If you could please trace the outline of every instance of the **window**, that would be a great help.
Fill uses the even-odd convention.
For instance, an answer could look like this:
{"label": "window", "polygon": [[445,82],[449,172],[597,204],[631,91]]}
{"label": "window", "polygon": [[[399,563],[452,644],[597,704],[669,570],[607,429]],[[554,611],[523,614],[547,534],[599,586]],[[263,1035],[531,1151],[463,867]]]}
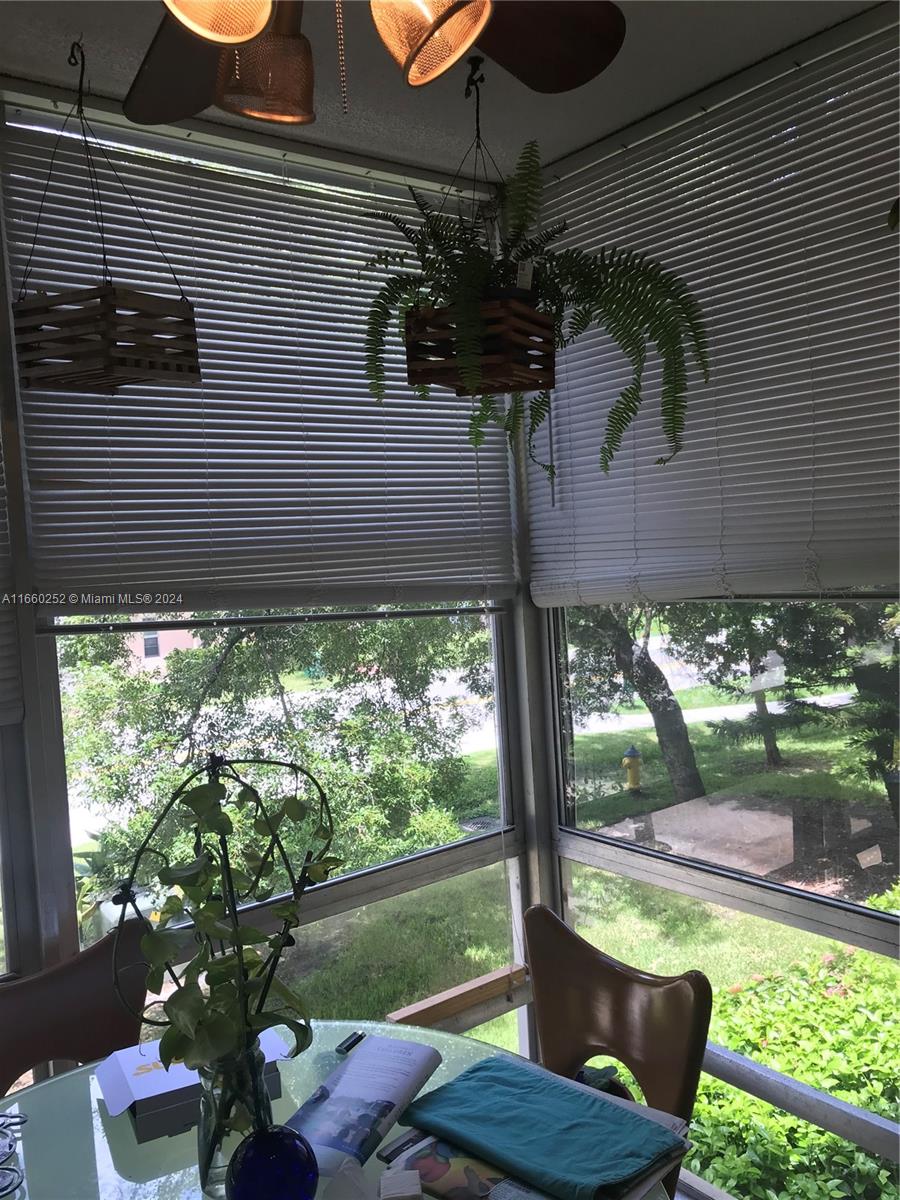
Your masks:
{"label": "window", "polygon": [[143,633],[143,654],[144,658],[158,658],[160,655],[160,649],[159,636],[157,632]]}
{"label": "window", "polygon": [[286,954],[286,977],[297,986],[310,1012],[323,1019],[382,1019],[389,1013],[509,964],[513,960],[508,888],[503,865],[498,863],[333,917],[295,930],[296,946]]}
{"label": "window", "polygon": [[[234,758],[274,755],[291,758],[313,771],[329,795],[337,830],[335,849],[347,874],[464,840],[496,834],[508,823],[501,797],[494,699],[493,618],[482,611],[449,608],[427,615],[317,613],[287,624],[240,622],[237,615],[194,627],[166,657],[166,673],[141,671],[129,632],[82,632],[83,624],[56,626],[73,845],[83,939],[99,937],[118,914],[105,898],[123,875],[154,814],[180,780],[212,751]],[[301,859],[307,845],[299,841],[288,848]],[[168,833],[175,851],[187,834]],[[153,908],[152,888],[143,902]]]}
{"label": "window", "polygon": [[[413,218],[415,207],[404,185],[209,148],[131,127],[127,135],[98,121],[92,124],[194,305],[203,379],[201,385],[137,384],[109,397],[26,389],[21,398],[31,560],[36,591],[69,597],[90,608],[145,610],[148,604],[194,611],[304,605],[476,600],[514,593],[508,471],[503,431],[493,428],[477,456],[468,441],[469,406],[445,389],[424,402],[407,387],[400,335],[391,335],[385,404],[373,401],[365,374],[366,317],[382,278],[366,261],[403,248],[403,237],[378,214],[387,209]],[[103,192],[105,244],[115,281],[155,293],[178,295],[160,254],[107,168],[91,180],[77,138],[66,134],[59,143],[28,285],[54,292],[92,284],[99,269],[100,249],[91,200],[93,183]],[[24,110],[5,113],[4,196],[11,277],[20,286],[61,119]],[[3,630],[0,624],[0,683],[3,679]]]}
{"label": "window", "polygon": [[[577,864],[563,863],[568,919],[579,933],[603,951],[643,969],[665,976],[699,968],[710,978],[714,995],[710,1041],[893,1121],[900,1092],[893,1066],[900,1052],[900,1035],[894,1013],[900,970],[896,961],[799,930]],[[823,1180],[840,1178],[848,1189],[833,1194],[883,1200],[895,1175],[892,1165],[704,1074],[691,1129],[693,1150],[687,1166],[735,1196],[782,1194],[789,1172],[793,1181],[789,1196],[819,1196]],[[895,888],[884,900],[885,907],[900,905],[900,889]]]}
{"label": "window", "polygon": [[806,601],[791,603],[716,602],[571,608],[566,611],[568,649],[563,655],[564,692],[571,714],[564,824],[609,838],[722,867],[816,894],[864,904],[896,885],[898,832],[897,604]]}

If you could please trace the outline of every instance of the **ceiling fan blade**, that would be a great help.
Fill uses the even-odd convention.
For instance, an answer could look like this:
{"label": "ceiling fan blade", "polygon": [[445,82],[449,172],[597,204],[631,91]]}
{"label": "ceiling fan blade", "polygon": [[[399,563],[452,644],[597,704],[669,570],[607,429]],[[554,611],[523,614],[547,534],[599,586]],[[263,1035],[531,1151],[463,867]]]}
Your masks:
{"label": "ceiling fan blade", "polygon": [[217,72],[222,47],[193,35],[179,22],[166,13],[140,66],[123,104],[123,110],[128,119],[138,124],[149,125],[168,123],[192,117],[214,103]]}
{"label": "ceiling fan blade", "polygon": [[612,0],[495,0],[493,17],[478,40],[478,48],[532,90],[543,93],[560,93],[582,86],[608,67],[620,50],[625,36],[626,24],[624,14]]}

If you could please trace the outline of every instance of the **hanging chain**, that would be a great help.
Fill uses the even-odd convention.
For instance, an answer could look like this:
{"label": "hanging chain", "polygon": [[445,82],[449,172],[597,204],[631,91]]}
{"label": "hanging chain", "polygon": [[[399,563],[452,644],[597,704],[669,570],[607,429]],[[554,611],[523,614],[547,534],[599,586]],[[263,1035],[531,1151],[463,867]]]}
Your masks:
{"label": "hanging chain", "polygon": [[345,115],[349,113],[348,81],[346,59],[345,29],[343,0],[335,0],[335,13],[337,37],[338,61],[342,111]]}

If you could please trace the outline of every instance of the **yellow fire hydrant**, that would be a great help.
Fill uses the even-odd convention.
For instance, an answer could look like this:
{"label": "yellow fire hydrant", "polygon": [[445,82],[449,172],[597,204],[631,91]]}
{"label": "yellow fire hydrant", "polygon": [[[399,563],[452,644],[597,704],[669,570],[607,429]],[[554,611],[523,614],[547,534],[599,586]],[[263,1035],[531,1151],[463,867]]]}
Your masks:
{"label": "yellow fire hydrant", "polygon": [[639,792],[641,779],[641,752],[632,744],[625,752],[622,759],[622,766],[626,772],[626,789],[632,792]]}

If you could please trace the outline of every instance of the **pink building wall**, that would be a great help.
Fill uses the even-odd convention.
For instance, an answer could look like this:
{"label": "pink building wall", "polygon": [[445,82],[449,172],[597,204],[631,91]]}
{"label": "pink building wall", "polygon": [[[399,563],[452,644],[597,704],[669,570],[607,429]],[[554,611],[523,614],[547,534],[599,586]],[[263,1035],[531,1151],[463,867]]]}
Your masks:
{"label": "pink building wall", "polygon": [[200,642],[190,630],[180,630],[164,629],[157,631],[135,632],[128,636],[127,645],[134,658],[137,669],[157,670],[165,674],[165,660],[173,650],[196,648]]}

